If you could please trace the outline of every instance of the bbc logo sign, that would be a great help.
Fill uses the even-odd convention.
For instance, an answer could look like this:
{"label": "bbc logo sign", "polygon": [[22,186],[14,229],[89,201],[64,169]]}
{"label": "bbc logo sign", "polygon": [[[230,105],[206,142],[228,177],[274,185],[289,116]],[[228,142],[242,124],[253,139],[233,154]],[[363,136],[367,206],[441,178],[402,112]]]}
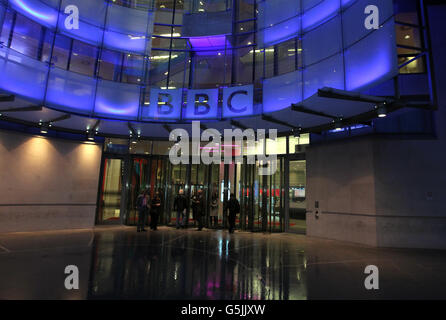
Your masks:
{"label": "bbc logo sign", "polygon": [[[183,89],[151,89],[150,96],[150,104],[144,106],[142,113],[143,118],[158,119],[171,119],[176,120],[181,118],[187,120],[214,119],[219,118],[219,89],[192,89],[188,90],[184,114],[183,111]],[[230,118],[251,115],[254,113],[253,99],[253,85],[223,88],[222,97],[221,110],[223,118]]]}

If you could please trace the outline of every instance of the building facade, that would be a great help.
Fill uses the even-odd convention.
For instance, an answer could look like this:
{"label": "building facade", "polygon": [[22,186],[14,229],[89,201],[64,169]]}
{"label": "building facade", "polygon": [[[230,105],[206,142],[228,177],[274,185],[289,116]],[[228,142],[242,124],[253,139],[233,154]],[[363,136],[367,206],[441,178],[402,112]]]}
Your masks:
{"label": "building facade", "polygon": [[[181,188],[189,198],[201,188],[209,203],[214,193],[218,199],[219,227],[226,226],[224,203],[233,192],[242,205],[237,227],[244,230],[270,232],[300,232],[303,220],[307,235],[377,246],[445,248],[446,208],[442,201],[445,190],[442,172],[444,139],[442,106],[444,36],[440,33],[445,6],[435,1],[403,0],[262,0],[138,0],[132,1],[0,0],[0,102],[2,181],[4,193],[0,206],[1,232],[93,227],[97,224],[136,224],[136,197],[143,190],[161,193],[163,207],[160,222],[167,225],[176,224],[173,200]],[[178,142],[169,135],[178,128],[192,137],[192,121],[200,121],[200,134],[208,130],[277,130],[278,138],[256,135],[256,145],[234,140],[209,147],[210,140],[201,142],[200,150],[234,156],[234,162],[223,164],[172,164],[168,155]],[[248,163],[249,155],[276,155],[277,171],[271,175],[260,175],[261,161]]]}

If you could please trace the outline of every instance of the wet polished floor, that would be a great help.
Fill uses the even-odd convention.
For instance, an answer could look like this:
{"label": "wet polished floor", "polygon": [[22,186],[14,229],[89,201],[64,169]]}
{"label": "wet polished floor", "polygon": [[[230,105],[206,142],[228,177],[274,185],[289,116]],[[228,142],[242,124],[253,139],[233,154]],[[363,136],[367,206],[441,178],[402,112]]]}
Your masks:
{"label": "wet polished floor", "polygon": [[[294,234],[267,234],[238,232],[231,234],[221,230],[179,230],[163,227],[156,232],[138,233],[132,227],[101,227],[91,230],[6,234],[0,235],[0,299],[266,299],[446,299],[446,256],[445,251],[393,249],[379,249],[320,239],[316,239]],[[366,290],[364,284],[366,276],[363,271],[367,265],[376,265],[379,269],[379,290]],[[66,275],[64,271],[67,265],[76,265],[79,270],[79,290],[66,290],[64,284]]]}

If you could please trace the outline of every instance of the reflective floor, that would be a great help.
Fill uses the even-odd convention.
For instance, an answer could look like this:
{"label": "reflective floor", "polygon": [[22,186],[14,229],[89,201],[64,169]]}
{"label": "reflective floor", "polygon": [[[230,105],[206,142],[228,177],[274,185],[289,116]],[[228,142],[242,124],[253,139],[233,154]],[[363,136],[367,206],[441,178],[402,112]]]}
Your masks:
{"label": "reflective floor", "polygon": [[[180,230],[162,227],[157,232],[137,233],[130,227],[100,227],[93,230],[6,234],[0,235],[0,299],[229,299],[436,299],[446,299],[446,256],[445,251],[389,249],[379,249],[320,239],[314,239],[294,234],[267,234],[238,232],[229,235],[226,231],[205,230],[197,233],[194,229]],[[379,269],[379,290],[367,291],[364,286],[365,275],[364,270],[367,265],[376,265]],[[67,265],[78,266],[80,282],[79,290],[66,290],[64,286],[65,277],[64,270]]]}

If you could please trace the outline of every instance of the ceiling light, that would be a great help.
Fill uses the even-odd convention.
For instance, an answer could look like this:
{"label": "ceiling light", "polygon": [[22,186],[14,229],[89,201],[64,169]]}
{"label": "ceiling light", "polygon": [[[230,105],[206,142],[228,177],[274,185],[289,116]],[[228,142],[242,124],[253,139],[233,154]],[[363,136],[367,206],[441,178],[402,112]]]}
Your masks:
{"label": "ceiling light", "polygon": [[89,132],[91,131],[87,131],[87,139],[91,141],[94,141],[95,137],[95,132],[93,131]]}
{"label": "ceiling light", "polygon": [[342,118],[341,118],[337,120],[334,120],[335,125],[335,129],[338,130],[342,129]]}
{"label": "ceiling light", "polygon": [[48,124],[42,123],[40,123],[41,127],[40,129],[40,133],[44,134],[48,133],[49,129],[49,128]]}
{"label": "ceiling light", "polygon": [[296,138],[300,138],[301,133],[302,129],[300,126],[299,128],[295,128],[292,130],[293,132],[294,137]]}
{"label": "ceiling light", "polygon": [[387,115],[387,108],[385,106],[381,106],[377,108],[377,114],[379,118],[385,118]]}

